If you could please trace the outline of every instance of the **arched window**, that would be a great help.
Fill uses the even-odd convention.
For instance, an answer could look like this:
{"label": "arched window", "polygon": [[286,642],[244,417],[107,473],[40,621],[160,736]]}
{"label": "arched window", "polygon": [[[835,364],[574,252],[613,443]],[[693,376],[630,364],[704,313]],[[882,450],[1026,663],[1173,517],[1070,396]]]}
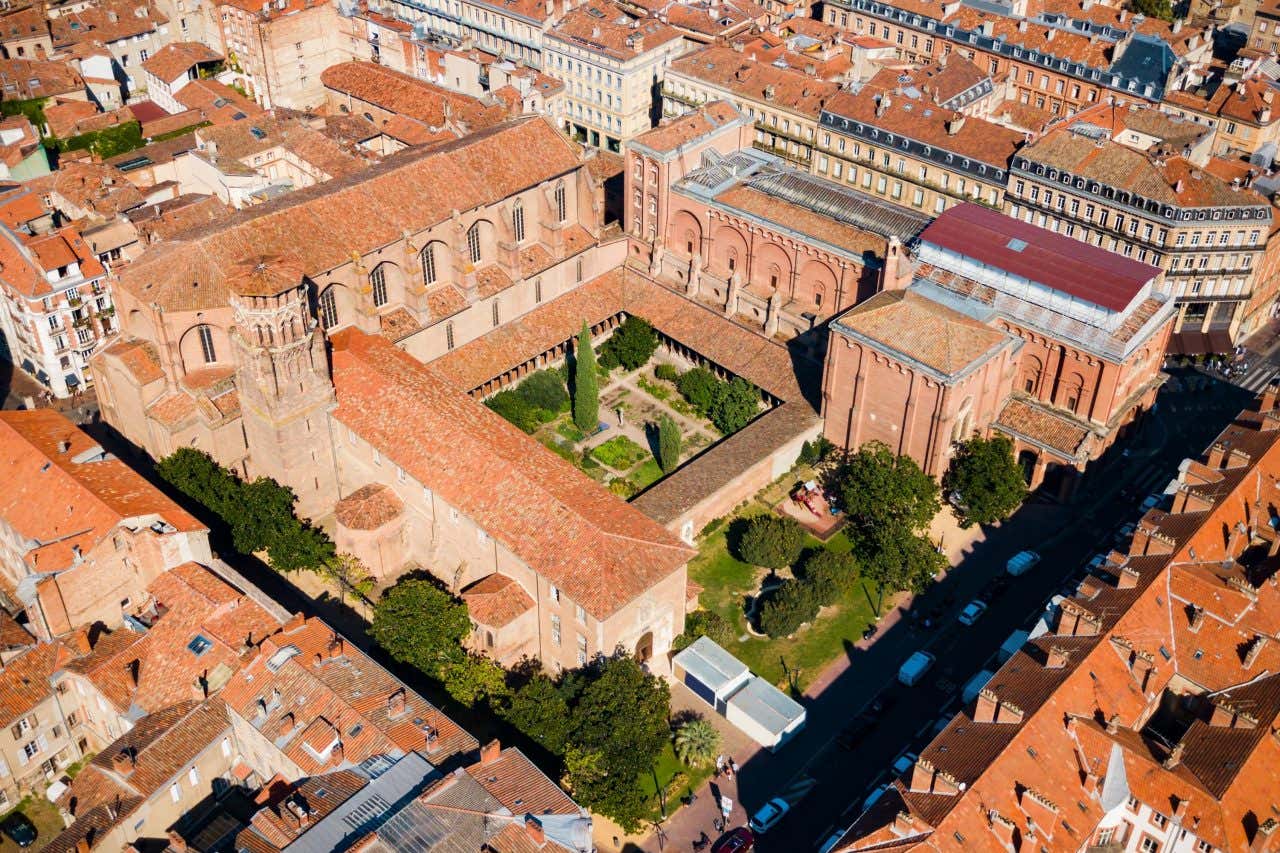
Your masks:
{"label": "arched window", "polygon": [[421,264],[424,282],[429,285],[436,281],[436,264],[434,244],[429,244],[421,251]]}
{"label": "arched window", "polygon": [[556,187],[554,193],[557,221],[562,223],[566,218],[566,197],[564,183],[559,183]]}
{"label": "arched window", "polygon": [[321,323],[325,329],[329,329],[335,326],[338,321],[338,316],[335,290],[331,287],[323,291],[320,296],[319,303],[319,311]]}
{"label": "arched window", "polygon": [[386,280],[385,265],[380,265],[374,269],[370,275],[374,306],[379,307],[383,306],[388,302]]}
{"label": "arched window", "polygon": [[815,307],[821,308],[824,296],[824,292],[822,288],[817,288],[814,292],[814,299]]}
{"label": "arched window", "polygon": [[468,229],[466,237],[470,261],[474,264],[479,264],[482,259],[479,222],[476,222]]}
{"label": "arched window", "polygon": [[514,238],[517,243],[523,242],[525,238],[525,224],[523,206],[517,201],[514,206],[512,215],[513,223]]}
{"label": "arched window", "polygon": [[198,337],[201,347],[203,358],[206,363],[211,363],[216,362],[217,358],[211,327],[207,325],[200,325],[197,330]]}

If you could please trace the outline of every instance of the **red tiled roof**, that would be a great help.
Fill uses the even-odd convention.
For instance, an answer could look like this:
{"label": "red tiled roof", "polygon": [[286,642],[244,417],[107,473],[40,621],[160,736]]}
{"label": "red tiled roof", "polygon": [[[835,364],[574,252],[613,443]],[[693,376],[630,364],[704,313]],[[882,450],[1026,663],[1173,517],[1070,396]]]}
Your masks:
{"label": "red tiled roof", "polygon": [[335,504],[335,516],[338,524],[352,530],[374,530],[402,515],[404,507],[402,502],[391,487],[383,484],[369,484],[358,489]]}
{"label": "red tiled roof", "polygon": [[1123,311],[1145,285],[1161,272],[1157,268],[1021,221],[976,204],[966,203],[949,208],[921,233],[920,239],[998,269],[1004,270],[1114,311]]}
{"label": "red tiled roof", "polygon": [[[95,442],[61,414],[50,410],[0,412],[0,478],[10,485],[0,492],[0,516],[27,540],[40,543],[25,554],[26,562],[36,571],[49,572],[65,568],[74,559],[73,545],[86,553],[125,519],[155,515],[181,531],[203,531],[203,525],[118,459],[94,456],[88,461],[76,462],[78,456],[100,450]],[[68,442],[66,452],[59,449],[60,442]]]}
{"label": "red tiled roof", "polygon": [[349,262],[353,251],[367,251],[400,239],[404,231],[418,232],[447,219],[453,209],[469,209],[495,201],[579,166],[579,149],[544,118],[531,117],[511,121],[428,152],[401,156],[362,172],[288,194],[278,200],[237,212],[215,223],[153,247],[124,271],[119,284],[147,303],[156,302],[168,309],[205,309],[227,305],[225,271],[244,258],[291,253],[299,255],[306,273],[313,276]]}
{"label": "red tiled roof", "polygon": [[461,591],[461,596],[466,603],[470,616],[479,624],[495,628],[504,627],[520,616],[534,608],[535,602],[514,579],[496,571]]}
{"label": "red tiled roof", "polygon": [[186,74],[191,67],[204,63],[212,63],[221,59],[221,55],[200,42],[175,42],[166,45],[142,64],[143,69],[167,84]]}
{"label": "red tiled roof", "polygon": [[416,480],[431,489],[598,618],[605,619],[659,581],[682,568],[692,552],[661,526],[650,520],[434,372],[385,340],[349,328],[333,336],[333,376],[338,400],[337,419],[363,437]]}

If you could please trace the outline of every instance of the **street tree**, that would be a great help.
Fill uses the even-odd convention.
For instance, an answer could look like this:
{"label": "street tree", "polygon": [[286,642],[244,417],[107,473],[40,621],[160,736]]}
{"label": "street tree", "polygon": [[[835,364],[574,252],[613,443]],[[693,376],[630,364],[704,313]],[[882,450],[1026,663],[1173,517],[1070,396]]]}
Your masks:
{"label": "street tree", "polygon": [[989,438],[973,437],[960,444],[943,479],[943,488],[953,500],[962,527],[967,528],[974,524],[985,525],[1006,519],[1020,506],[1028,493],[1021,469],[1014,456],[1012,442],[1002,434]]}
{"label": "street tree", "polygon": [[410,665],[432,678],[441,681],[446,667],[459,664],[466,657],[462,642],[472,630],[466,605],[428,579],[412,577],[402,580],[385,592],[375,606],[370,632],[377,643],[396,661]]}
{"label": "street tree", "polygon": [[834,480],[850,523],[858,533],[887,528],[916,532],[926,529],[941,507],[938,484],[909,456],[893,454],[887,445],[879,442],[867,442],[855,453],[848,454],[834,472]]}

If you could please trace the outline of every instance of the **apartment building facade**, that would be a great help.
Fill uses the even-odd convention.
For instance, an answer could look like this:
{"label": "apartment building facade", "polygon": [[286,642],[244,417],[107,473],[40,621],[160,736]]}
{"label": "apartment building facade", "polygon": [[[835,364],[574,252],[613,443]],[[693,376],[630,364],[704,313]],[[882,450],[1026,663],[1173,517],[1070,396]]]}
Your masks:
{"label": "apartment building facade", "polygon": [[1274,215],[1272,204],[1240,181],[1227,182],[1205,167],[1211,131],[1203,126],[1131,104],[1123,107],[1102,104],[1078,114],[1019,151],[1012,161],[1004,208],[1009,215],[1163,269],[1179,307],[1173,346],[1176,352],[1228,351],[1238,333],[1265,253]]}
{"label": "apartment building facade", "polygon": [[654,124],[657,93],[673,60],[691,47],[677,30],[656,18],[632,19],[617,6],[602,0],[593,0],[565,14],[546,34],[544,45],[544,69],[565,82],[563,126],[578,142],[620,153],[622,142],[649,129]]}
{"label": "apartment building facade", "polygon": [[944,64],[933,64],[911,72],[885,68],[855,94],[843,91],[834,96],[823,109],[819,123],[818,152],[811,164],[814,173],[840,181],[900,205],[938,215],[954,204],[971,201],[997,208],[1002,204],[1010,161],[1024,140],[1024,134],[971,114],[989,109],[984,103],[993,98],[993,82],[968,61],[957,57]]}
{"label": "apartment building facade", "polygon": [[54,398],[67,398],[94,385],[89,361],[117,327],[106,269],[87,245],[74,225],[42,235],[26,236],[0,225],[0,251],[6,274],[0,288],[5,310],[0,311],[0,329],[4,332],[11,362],[36,378]]}
{"label": "apartment building facade", "polygon": [[891,4],[877,0],[835,0],[824,7],[824,21],[859,35],[876,36],[896,46],[899,57],[917,63],[955,53],[965,57],[998,79],[1010,82],[1012,96],[1023,104],[1064,116],[1111,94],[1157,103],[1167,93],[1203,79],[1212,53],[1212,35],[1197,29],[1131,14],[1127,9],[1096,4],[1068,9],[1038,9],[1024,0],[1010,4],[999,12],[994,8],[968,6],[956,0],[933,2],[918,0]]}

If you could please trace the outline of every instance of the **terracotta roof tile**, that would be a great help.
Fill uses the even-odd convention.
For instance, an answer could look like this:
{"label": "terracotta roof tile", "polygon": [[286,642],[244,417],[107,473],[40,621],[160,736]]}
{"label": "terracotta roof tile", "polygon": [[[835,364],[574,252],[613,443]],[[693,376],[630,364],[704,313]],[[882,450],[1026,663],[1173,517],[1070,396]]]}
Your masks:
{"label": "terracotta roof tile", "polygon": [[998,330],[922,296],[900,290],[883,292],[840,315],[833,326],[837,333],[848,331],[870,339],[878,344],[922,363],[948,377],[955,376],[969,367],[987,359],[1001,347],[1010,344],[1010,338]]}
{"label": "terracotta roof tile", "polygon": [[[647,589],[682,568],[691,552],[661,527],[617,499],[593,481],[437,374],[384,340],[350,329],[333,336],[333,371],[338,400],[337,419],[360,434],[388,458],[465,515],[598,618],[605,619]],[[447,457],[451,461],[446,471],[438,462]]]}
{"label": "terracotta roof tile", "polygon": [[816,120],[824,106],[841,89],[837,83],[821,80],[794,69],[777,67],[770,63],[753,61],[745,54],[728,47],[710,46],[673,61],[668,72],[703,81],[756,103],[767,101],[777,104],[779,109],[788,109]]}
{"label": "terracotta roof tile", "polygon": [[404,505],[391,487],[381,484],[369,484],[358,489],[335,504],[335,516],[338,523],[346,528],[356,530],[375,530],[403,515]]}
{"label": "terracotta roof tile", "polygon": [[520,616],[534,608],[534,601],[516,581],[506,575],[495,572],[462,590],[461,595],[467,605],[470,616],[481,625],[496,628],[504,627]]}
{"label": "terracotta roof tile", "polygon": [[[353,250],[367,251],[399,239],[405,231],[422,231],[448,218],[452,210],[479,207],[577,167],[580,151],[543,118],[525,118],[506,123],[430,152],[411,152],[354,175],[290,193],[280,199],[236,213],[219,222],[152,248],[122,273],[120,284],[146,302],[157,302],[170,310],[220,308],[228,304],[224,271],[244,257],[299,252],[306,274],[314,276],[348,262]],[[298,242],[298,234],[308,234],[307,241]]]}
{"label": "terracotta roof tile", "polygon": [[[83,454],[102,453],[94,441],[59,413],[49,410],[0,412],[0,475],[9,485],[0,496],[0,515],[26,540],[45,543],[24,554],[30,569],[46,573],[66,568],[74,558],[73,545],[86,553],[126,519],[155,515],[181,531],[204,530],[202,525],[118,459],[93,455],[86,461],[75,461]],[[59,450],[60,442],[66,442],[67,451]]]}
{"label": "terracotta roof tile", "polygon": [[1092,434],[1089,428],[1063,412],[1056,411],[1038,401],[1014,397],[1008,401],[997,419],[995,426],[1017,436],[1028,439],[1057,451],[1069,459],[1073,459],[1089,446],[1089,440]]}
{"label": "terracotta roof tile", "polygon": [[186,74],[193,67],[201,64],[217,62],[222,56],[200,42],[173,42],[164,46],[141,65],[143,69],[165,83],[170,83]]}
{"label": "terracotta roof tile", "polygon": [[[507,117],[510,111],[500,104],[485,101],[443,88],[380,64],[362,61],[351,61],[330,66],[321,73],[321,81],[328,89],[421,123],[433,132],[451,124],[457,127],[460,135],[494,126]],[[352,112],[364,112],[358,104],[353,107]]]}

